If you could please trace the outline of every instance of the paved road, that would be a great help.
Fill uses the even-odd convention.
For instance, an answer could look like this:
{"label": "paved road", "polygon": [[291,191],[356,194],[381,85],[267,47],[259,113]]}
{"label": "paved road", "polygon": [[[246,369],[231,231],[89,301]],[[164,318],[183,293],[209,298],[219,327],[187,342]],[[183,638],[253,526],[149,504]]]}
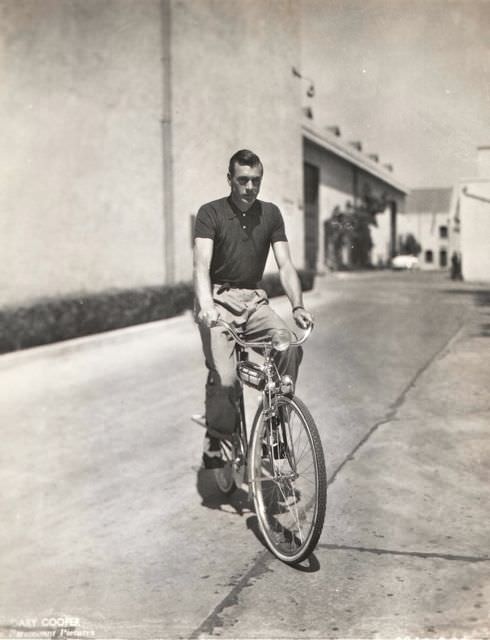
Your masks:
{"label": "paved road", "polygon": [[[433,275],[382,273],[325,277],[307,298],[318,322],[307,348],[298,390],[317,420],[327,455],[330,482],[327,523],[315,556],[297,571],[281,564],[264,549],[256,535],[256,520],[243,490],[227,502],[217,497],[206,473],[198,471],[202,432],[188,417],[201,409],[204,374],[197,335],[190,316],[0,358],[2,446],[0,456],[1,501],[0,506],[0,637],[38,637],[75,626],[71,637],[150,638],[205,637],[246,638],[450,636],[489,637],[490,568],[487,524],[490,451],[488,442],[490,369],[488,316],[490,297],[487,289],[454,283]],[[252,391],[246,402],[250,413],[256,401]],[[273,302],[281,312],[288,308],[283,299]]]}

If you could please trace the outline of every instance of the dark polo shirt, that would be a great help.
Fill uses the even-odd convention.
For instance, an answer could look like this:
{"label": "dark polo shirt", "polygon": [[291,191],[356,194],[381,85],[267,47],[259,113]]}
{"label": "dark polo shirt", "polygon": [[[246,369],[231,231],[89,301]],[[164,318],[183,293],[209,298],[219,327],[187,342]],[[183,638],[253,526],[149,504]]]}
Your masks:
{"label": "dark polo shirt", "polygon": [[252,207],[245,213],[240,212],[229,197],[213,201],[202,206],[198,212],[194,229],[194,238],[208,238],[214,241],[213,253],[210,270],[211,282],[220,284],[243,285],[249,284],[253,288],[262,278],[269,250],[272,243],[279,241],[287,241],[283,219],[278,207],[272,203],[256,200]]}

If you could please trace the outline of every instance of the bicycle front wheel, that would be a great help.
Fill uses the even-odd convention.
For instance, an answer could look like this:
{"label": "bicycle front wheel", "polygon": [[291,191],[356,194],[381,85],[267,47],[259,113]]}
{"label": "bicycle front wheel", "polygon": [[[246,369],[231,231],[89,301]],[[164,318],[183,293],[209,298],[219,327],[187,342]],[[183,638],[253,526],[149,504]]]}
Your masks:
{"label": "bicycle front wheel", "polygon": [[277,400],[278,416],[268,418],[261,407],[257,412],[253,427],[249,461],[250,479],[256,513],[260,529],[270,550],[281,560],[290,564],[300,563],[310,555],[318,542],[323,526],[326,508],[326,472],[323,450],[317,428],[311,415],[302,400],[281,396]]}

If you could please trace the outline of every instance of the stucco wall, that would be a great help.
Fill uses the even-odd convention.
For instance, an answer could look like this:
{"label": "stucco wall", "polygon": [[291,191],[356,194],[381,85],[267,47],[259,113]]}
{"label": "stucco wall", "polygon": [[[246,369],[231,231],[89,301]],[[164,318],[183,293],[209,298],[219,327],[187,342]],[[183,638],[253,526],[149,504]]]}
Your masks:
{"label": "stucco wall", "polygon": [[[421,246],[421,252],[419,256],[419,264],[421,269],[428,270],[448,269],[450,265],[450,247],[449,234],[451,234],[449,212],[408,212],[398,217],[398,238],[403,235],[412,234]],[[447,257],[447,263],[445,267],[440,265],[440,252],[445,250]],[[447,227],[448,237],[444,238],[440,236],[439,228],[443,226]],[[426,259],[426,251],[432,251],[433,257],[433,261],[429,263]]]}
{"label": "stucco wall", "polygon": [[174,280],[185,280],[191,278],[192,264],[190,233],[190,219],[202,203],[227,195],[229,190],[226,178],[229,157],[239,148],[250,148],[260,156],[265,168],[260,198],[275,202],[283,212],[295,264],[301,267],[303,258],[302,178],[300,114],[301,110],[301,84],[292,74],[291,67],[299,65],[299,26],[298,3],[294,0],[251,0],[241,3],[218,0],[174,0],[171,4],[172,28],[171,48],[173,176],[175,270]]}
{"label": "stucco wall", "polygon": [[[315,144],[305,140],[304,149],[304,160],[320,168],[319,203],[319,220],[318,231],[319,235],[318,270],[325,268],[324,237],[324,222],[331,217],[336,206],[345,211],[347,203],[354,204],[356,188],[360,197],[368,187],[372,196],[380,197],[384,193],[392,200],[396,202],[399,210],[403,208],[404,199],[402,194],[377,178],[356,167],[352,164]],[[378,227],[371,227],[371,234],[373,242],[372,259],[373,263],[377,264],[379,259],[385,262],[389,259],[390,236],[390,215],[388,210],[377,215]]]}
{"label": "stucco wall", "polygon": [[161,109],[162,93],[160,0],[3,0],[0,9],[0,48],[2,63],[0,117],[3,138],[0,147],[0,251],[0,305],[13,304],[42,296],[163,282],[165,276],[163,263]]}
{"label": "stucco wall", "polygon": [[371,265],[380,267],[388,265],[391,257],[391,229],[390,208],[388,207],[384,212],[377,215],[376,218],[376,226],[371,226],[371,237],[373,245],[371,252]]}
{"label": "stucco wall", "polygon": [[353,174],[353,169],[351,165],[345,161],[322,149],[310,143],[306,142],[304,148],[304,161],[317,166],[320,170],[320,188],[319,199],[320,217],[321,221],[330,217],[336,205],[344,206],[348,200],[353,204],[353,191],[354,187]]}
{"label": "stucco wall", "polygon": [[304,161],[319,168],[319,214],[318,229],[319,239],[317,265],[318,270],[321,271],[325,269],[324,222],[330,218],[336,206],[344,210],[347,202],[353,203],[353,190],[354,186],[352,166],[310,142],[304,141]]}
{"label": "stucco wall", "polygon": [[[465,280],[474,281],[490,282],[490,179],[465,181],[460,186],[461,248],[463,276]],[[466,188],[466,194],[462,192]]]}

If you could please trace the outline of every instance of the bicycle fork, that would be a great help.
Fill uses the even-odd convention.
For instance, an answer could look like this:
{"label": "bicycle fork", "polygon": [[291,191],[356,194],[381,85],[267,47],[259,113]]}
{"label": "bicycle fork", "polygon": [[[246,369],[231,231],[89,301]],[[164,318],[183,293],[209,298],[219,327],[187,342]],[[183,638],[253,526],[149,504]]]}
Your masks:
{"label": "bicycle fork", "polygon": [[[267,422],[265,431],[267,450],[269,461],[274,479],[296,480],[298,476],[297,471],[294,447],[287,409],[279,404],[276,393],[269,393],[267,398],[268,402],[268,406],[264,410],[264,418]],[[280,469],[279,461],[286,459],[289,465],[289,469],[286,474],[284,469]]]}

